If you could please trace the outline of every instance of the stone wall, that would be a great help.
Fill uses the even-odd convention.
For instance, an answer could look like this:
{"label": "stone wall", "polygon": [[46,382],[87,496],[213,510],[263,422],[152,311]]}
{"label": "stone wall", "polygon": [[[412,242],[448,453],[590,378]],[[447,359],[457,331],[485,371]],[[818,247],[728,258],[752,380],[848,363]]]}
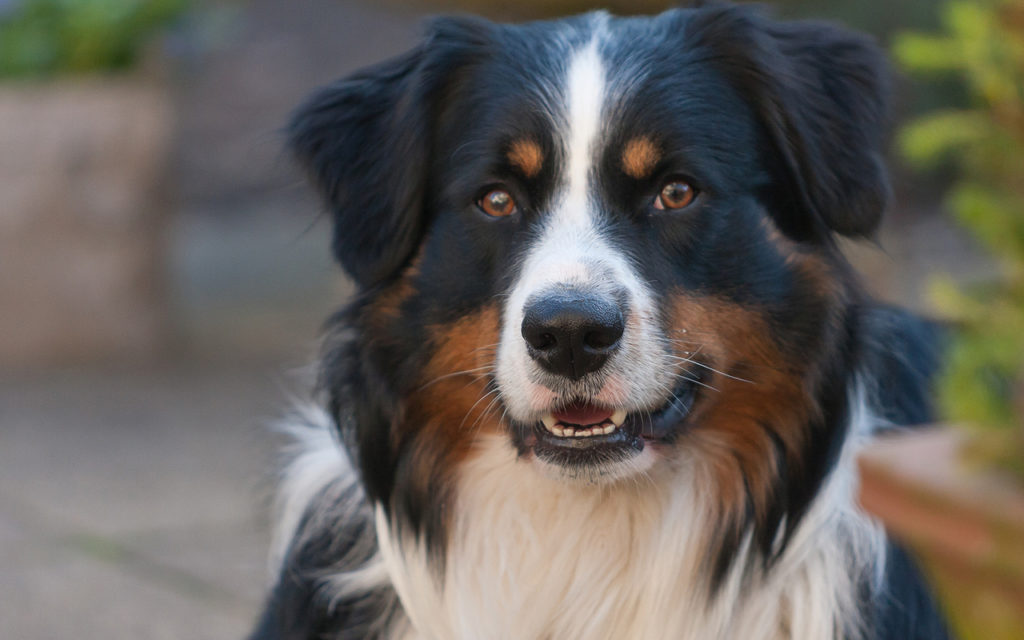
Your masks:
{"label": "stone wall", "polygon": [[0,367],[53,364],[84,360],[133,358],[154,353],[166,342],[163,248],[161,229],[167,207],[164,180],[173,112],[166,92],[158,83],[125,78],[0,85]]}

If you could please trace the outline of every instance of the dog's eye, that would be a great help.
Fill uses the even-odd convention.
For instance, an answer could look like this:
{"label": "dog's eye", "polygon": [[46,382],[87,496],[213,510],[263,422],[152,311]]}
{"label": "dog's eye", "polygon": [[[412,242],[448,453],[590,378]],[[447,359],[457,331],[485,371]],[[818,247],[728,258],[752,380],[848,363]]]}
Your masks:
{"label": "dog's eye", "polygon": [[477,201],[477,205],[482,211],[491,216],[496,217],[508,216],[516,212],[516,203],[512,196],[508,191],[501,189],[493,189],[485,194],[481,199]]}
{"label": "dog's eye", "polygon": [[682,179],[674,178],[665,183],[658,196],[655,200],[654,207],[659,210],[676,210],[684,208],[690,205],[697,195],[697,190],[689,183]]}

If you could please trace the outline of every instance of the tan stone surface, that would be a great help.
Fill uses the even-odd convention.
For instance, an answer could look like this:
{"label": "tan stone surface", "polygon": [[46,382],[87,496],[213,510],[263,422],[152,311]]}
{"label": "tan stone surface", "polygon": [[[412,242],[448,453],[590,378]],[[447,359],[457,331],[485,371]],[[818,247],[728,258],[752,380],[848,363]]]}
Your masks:
{"label": "tan stone surface", "polygon": [[161,227],[166,201],[164,178],[173,118],[165,89],[151,82],[125,78],[0,85],[0,221],[0,366],[49,363],[100,357],[137,355],[155,350],[164,339]]}

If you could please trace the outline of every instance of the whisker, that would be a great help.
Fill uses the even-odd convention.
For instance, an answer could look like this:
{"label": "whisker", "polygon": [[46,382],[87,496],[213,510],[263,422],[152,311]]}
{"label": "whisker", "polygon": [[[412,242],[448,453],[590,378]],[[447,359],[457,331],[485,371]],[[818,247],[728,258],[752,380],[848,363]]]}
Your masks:
{"label": "whisker", "polygon": [[478,405],[489,396],[493,394],[497,393],[498,389],[493,389],[481,395],[479,399],[472,405],[466,413],[464,417],[457,428],[459,430],[461,430],[469,416]]}
{"label": "whisker", "polygon": [[[495,367],[492,365],[486,365],[480,367],[453,372],[439,376],[415,389],[414,392],[420,391],[441,381],[454,377],[473,374],[482,371],[492,371]],[[487,376],[481,375],[477,375],[473,378],[478,379],[484,378]]]}
{"label": "whisker", "polygon": [[684,362],[698,366],[733,380],[751,384],[755,384],[755,381],[743,378],[724,372],[702,362],[685,357],[672,354],[668,354],[668,357],[679,362]]}
{"label": "whisker", "polygon": [[698,379],[688,376],[684,372],[679,375],[685,380],[706,388],[717,393],[721,390]]}
{"label": "whisker", "polygon": [[498,391],[495,389],[484,396],[494,393],[495,395],[470,427],[469,430],[473,432],[474,438],[479,432],[482,427],[481,421],[492,411],[494,407],[500,400],[500,396],[494,392]]}
{"label": "whisker", "polygon": [[[704,345],[700,344],[696,350],[688,356],[679,356],[675,354],[667,354],[672,358],[699,366],[730,379],[754,385],[754,381],[726,373],[694,358],[702,351]],[[670,341],[676,342],[674,339]]]}

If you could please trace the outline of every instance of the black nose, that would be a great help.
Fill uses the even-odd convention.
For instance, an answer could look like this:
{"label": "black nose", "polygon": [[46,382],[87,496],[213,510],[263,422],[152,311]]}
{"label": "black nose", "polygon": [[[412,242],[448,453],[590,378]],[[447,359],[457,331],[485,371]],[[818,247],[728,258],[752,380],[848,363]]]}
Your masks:
{"label": "black nose", "polygon": [[617,346],[624,330],[623,316],[618,305],[595,295],[576,292],[558,292],[531,298],[525,306],[522,332],[530,356],[548,371],[576,380],[600,368]]}

